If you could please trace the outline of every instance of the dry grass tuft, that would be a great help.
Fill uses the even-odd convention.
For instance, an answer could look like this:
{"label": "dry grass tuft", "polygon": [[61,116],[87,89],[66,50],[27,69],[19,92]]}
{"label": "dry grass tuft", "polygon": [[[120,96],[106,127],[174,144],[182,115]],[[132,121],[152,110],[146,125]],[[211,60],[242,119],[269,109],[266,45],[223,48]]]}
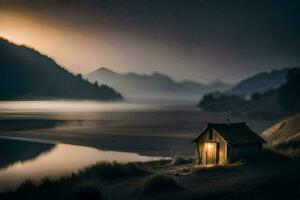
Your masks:
{"label": "dry grass tuft", "polygon": [[78,175],[78,176],[82,177],[93,178],[99,178],[105,180],[111,180],[115,179],[129,177],[140,176],[150,173],[148,172],[147,172],[136,164],[137,163],[129,163],[123,164],[115,162],[101,162],[97,164],[80,171]]}
{"label": "dry grass tuft", "polygon": [[139,190],[142,195],[149,195],[158,193],[162,193],[175,191],[182,190],[182,187],[178,185],[178,184],[170,175],[162,174],[157,174],[146,178],[140,187]]}
{"label": "dry grass tuft", "polygon": [[174,165],[190,164],[193,163],[194,159],[193,159],[189,157],[179,156],[175,156],[177,157],[173,157],[172,160],[171,164]]}

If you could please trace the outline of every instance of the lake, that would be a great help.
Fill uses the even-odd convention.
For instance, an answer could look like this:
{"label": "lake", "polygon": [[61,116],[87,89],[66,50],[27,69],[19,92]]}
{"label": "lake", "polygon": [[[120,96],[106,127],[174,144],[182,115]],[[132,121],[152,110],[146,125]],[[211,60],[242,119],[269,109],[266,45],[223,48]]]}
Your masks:
{"label": "lake", "polygon": [[45,177],[56,178],[63,175],[68,175],[79,170],[96,163],[100,161],[104,161],[111,162],[115,161],[123,163],[139,161],[142,162],[163,159],[168,159],[164,157],[155,157],[143,156],[136,153],[109,151],[104,151],[89,147],[57,143],[50,143],[46,141],[36,140],[31,140],[20,138],[12,138],[0,137],[0,150],[1,154],[0,167],[0,191],[3,191],[15,188],[24,181],[29,179],[37,182]]}
{"label": "lake", "polygon": [[103,150],[121,151],[137,153],[149,156],[166,156],[170,157],[178,155],[194,155],[194,145],[190,143],[200,132],[207,122],[226,122],[226,118],[230,118],[232,122],[245,121],[255,130],[259,132],[270,126],[275,121],[265,120],[256,120],[239,117],[232,117],[225,113],[210,113],[202,111],[192,104],[174,104],[168,103],[152,104],[134,103],[126,102],[106,103],[94,101],[2,101],[0,104],[0,136],[4,136],[28,138],[40,139],[84,146],[94,147]]}

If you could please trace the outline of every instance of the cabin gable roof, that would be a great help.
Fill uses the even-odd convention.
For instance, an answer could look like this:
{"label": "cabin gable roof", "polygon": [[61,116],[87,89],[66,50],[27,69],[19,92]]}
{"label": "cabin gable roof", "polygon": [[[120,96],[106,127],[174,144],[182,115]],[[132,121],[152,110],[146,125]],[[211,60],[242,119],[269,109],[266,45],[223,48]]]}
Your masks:
{"label": "cabin gable roof", "polygon": [[229,123],[231,124],[223,123],[208,123],[201,133],[197,138],[193,140],[193,142],[197,142],[200,138],[203,133],[208,129],[212,129],[213,130],[218,134],[230,145],[238,144],[265,143],[265,140],[259,136],[252,130],[246,125],[247,124],[243,122],[241,123]]}

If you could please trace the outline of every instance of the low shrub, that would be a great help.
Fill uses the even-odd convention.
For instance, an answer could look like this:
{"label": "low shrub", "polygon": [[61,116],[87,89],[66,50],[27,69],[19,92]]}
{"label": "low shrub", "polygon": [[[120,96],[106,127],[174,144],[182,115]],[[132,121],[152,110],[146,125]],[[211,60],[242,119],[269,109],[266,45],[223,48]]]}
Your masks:
{"label": "low shrub", "polygon": [[182,187],[178,185],[178,184],[171,176],[164,174],[157,174],[146,178],[142,184],[139,189],[139,192],[143,195],[148,195],[157,193],[161,193],[175,191],[182,190]]}
{"label": "low shrub", "polygon": [[101,162],[97,164],[86,168],[78,172],[79,173],[74,173],[69,176],[64,176],[56,179],[52,179],[46,178],[42,180],[37,184],[33,182],[28,180],[23,183],[18,187],[16,191],[9,191],[0,193],[0,199],[10,199],[14,200],[31,199],[33,200],[38,199],[52,200],[54,199],[58,200],[63,199],[74,199],[97,200],[102,199],[101,194],[99,187],[101,184],[101,180],[112,180],[120,178],[125,178],[137,176],[141,176],[149,173],[142,169],[139,165],[135,163],[131,163],[123,164],[115,162],[111,163],[107,162]]}
{"label": "low shrub", "polygon": [[100,189],[97,186],[97,184],[91,183],[82,183],[84,184],[80,184],[77,188],[76,186],[74,193],[76,194],[76,199],[79,200],[102,200],[102,197]]}
{"label": "low shrub", "polygon": [[172,159],[172,164],[174,165],[189,164],[193,163],[193,159],[189,157],[177,156],[173,158]]}
{"label": "low shrub", "polygon": [[245,159],[245,162],[249,164],[264,164],[268,165],[268,164],[272,165],[276,163],[277,165],[280,164],[284,164],[284,163],[292,161],[292,159],[286,155],[285,155],[282,153],[275,150],[277,149],[267,148],[260,153],[256,155],[250,157],[250,156]]}
{"label": "low shrub", "polygon": [[30,180],[26,180],[19,186],[18,190],[21,191],[30,191],[34,192],[37,188],[37,185]]}
{"label": "low shrub", "polygon": [[298,136],[299,138],[293,139],[294,140],[283,141],[269,148],[273,149],[272,150],[285,155],[292,158],[296,159],[300,159],[300,141],[299,141],[300,137]]}
{"label": "low shrub", "polygon": [[129,177],[140,176],[148,173],[136,164],[135,163],[131,163],[123,164],[115,162],[101,162],[97,164],[87,168],[79,172],[79,176],[86,176],[96,178],[100,178],[104,180],[111,180],[119,178]]}

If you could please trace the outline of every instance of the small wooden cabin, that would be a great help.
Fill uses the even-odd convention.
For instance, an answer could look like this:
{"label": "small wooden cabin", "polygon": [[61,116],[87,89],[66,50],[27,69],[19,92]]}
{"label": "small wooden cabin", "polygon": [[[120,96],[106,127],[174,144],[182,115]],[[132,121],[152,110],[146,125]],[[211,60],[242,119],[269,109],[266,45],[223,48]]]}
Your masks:
{"label": "small wooden cabin", "polygon": [[208,123],[201,133],[193,142],[196,143],[196,159],[199,164],[210,165],[222,164],[226,163],[230,161],[237,161],[248,156],[254,156],[262,151],[262,146],[265,140],[259,136],[253,131],[244,123]]}

